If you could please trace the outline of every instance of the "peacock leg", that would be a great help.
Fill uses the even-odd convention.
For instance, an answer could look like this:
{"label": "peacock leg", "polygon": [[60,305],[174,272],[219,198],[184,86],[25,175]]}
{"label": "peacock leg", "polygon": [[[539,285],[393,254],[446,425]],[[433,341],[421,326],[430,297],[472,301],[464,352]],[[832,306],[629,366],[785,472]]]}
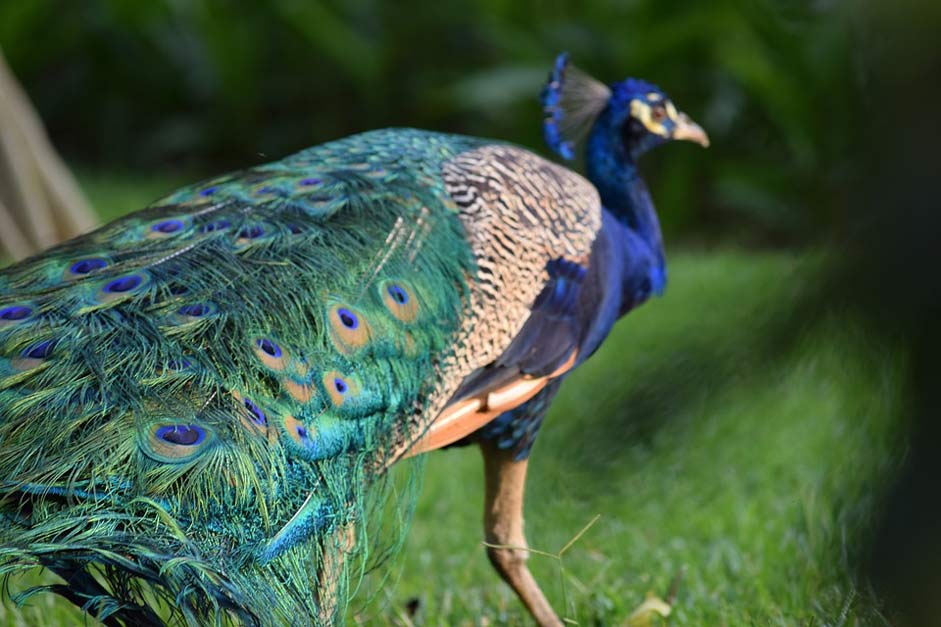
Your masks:
{"label": "peacock leg", "polygon": [[340,587],[346,584],[345,577],[346,557],[352,552],[356,540],[354,523],[349,523],[321,540],[322,559],[318,572],[317,598],[318,602],[317,617],[316,625],[329,626],[343,623],[336,614],[343,609],[339,607],[339,595],[345,591]]}
{"label": "peacock leg", "polygon": [[[514,461],[513,452],[499,449],[493,443],[485,441],[480,443],[484,461],[486,485],[484,519],[486,541],[489,545],[487,551],[490,561],[501,576],[514,590],[539,625],[556,627],[563,625],[533,577],[526,564],[528,557],[527,545],[523,530],[523,496],[528,460]],[[508,548],[495,548],[495,546],[512,547]]]}

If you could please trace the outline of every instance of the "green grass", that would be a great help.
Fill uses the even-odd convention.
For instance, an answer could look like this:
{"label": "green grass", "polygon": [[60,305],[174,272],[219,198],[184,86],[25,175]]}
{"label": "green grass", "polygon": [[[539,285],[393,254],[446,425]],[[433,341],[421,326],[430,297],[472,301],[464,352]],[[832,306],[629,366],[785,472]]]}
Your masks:
{"label": "green grass", "polygon": [[[813,325],[803,325],[787,314],[822,267],[819,258],[779,253],[679,251],[671,254],[671,282],[665,298],[649,303],[621,322],[603,348],[566,382],[532,454],[526,504],[528,538],[532,548],[555,553],[597,514],[601,519],[566,552],[563,574],[553,559],[534,554],[529,563],[557,610],[582,625],[621,625],[649,591],[664,597],[682,571],[670,625],[865,625],[886,623],[872,594],[853,577],[882,489],[892,476],[902,451],[899,422],[903,356],[899,350],[874,343],[851,319],[835,314]],[[456,449],[432,454],[409,540],[389,582],[380,588],[372,575],[360,597],[376,597],[367,607],[350,612],[350,622],[372,625],[530,625],[519,603],[490,567],[481,544],[482,467],[476,449]],[[174,183],[166,178],[145,184],[102,179],[86,186],[95,204],[111,216],[162,194]],[[1,624],[76,624],[80,616],[65,603],[42,594],[18,610],[8,602],[0,610]],[[416,614],[405,612],[408,601],[420,602]]]}
{"label": "green grass", "polygon": [[[836,316],[805,329],[784,315],[819,267],[818,261],[782,254],[680,253],[671,255],[671,285],[665,298],[644,306],[620,324],[600,352],[570,378],[554,406],[532,454],[526,503],[527,532],[531,547],[554,553],[598,513],[602,518],[565,554],[565,593],[555,559],[532,555],[531,568],[559,612],[586,625],[621,625],[649,591],[665,597],[674,579],[683,572],[670,625],[844,625],[885,623],[874,598],[852,578],[878,498],[899,457],[900,352],[872,344],[857,326]],[[400,583],[361,613],[364,624],[400,623],[407,600],[421,600],[412,624],[530,624],[516,599],[492,572],[481,545],[482,464],[475,449],[438,452],[429,460],[424,490],[400,567]]]}

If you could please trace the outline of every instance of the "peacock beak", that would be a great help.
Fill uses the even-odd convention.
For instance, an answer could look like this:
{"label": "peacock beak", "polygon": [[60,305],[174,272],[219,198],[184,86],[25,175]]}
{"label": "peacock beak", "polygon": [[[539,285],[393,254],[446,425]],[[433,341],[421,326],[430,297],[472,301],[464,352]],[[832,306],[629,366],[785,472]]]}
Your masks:
{"label": "peacock beak", "polygon": [[694,122],[684,113],[680,113],[676,119],[676,124],[672,134],[672,139],[677,140],[686,140],[696,142],[705,148],[710,145],[710,141],[704,129]]}

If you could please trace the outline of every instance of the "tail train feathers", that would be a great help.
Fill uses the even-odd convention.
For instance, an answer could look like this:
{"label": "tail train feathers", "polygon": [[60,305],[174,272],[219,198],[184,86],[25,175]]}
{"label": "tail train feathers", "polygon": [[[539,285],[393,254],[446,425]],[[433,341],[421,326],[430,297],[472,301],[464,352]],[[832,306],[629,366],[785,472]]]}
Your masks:
{"label": "tail train feathers", "polygon": [[[400,542],[406,525],[390,531],[380,515],[398,497],[407,511],[413,490],[390,490],[385,469],[399,457],[449,443],[529,398],[576,361],[570,309],[579,289],[578,265],[553,259],[586,256],[600,220],[596,192],[583,180],[518,148],[491,146],[478,140],[399,129],[359,135],[181,190],[145,209],[0,272],[0,516],[0,576],[41,564],[69,578],[61,592],[105,621],[139,624],[158,619],[184,623],[329,624],[341,618],[361,571]],[[492,232],[505,232],[521,258],[507,257]],[[524,281],[494,289],[512,267]],[[531,225],[517,234],[507,226],[521,219]],[[557,342],[540,344],[547,333],[560,336]]]}

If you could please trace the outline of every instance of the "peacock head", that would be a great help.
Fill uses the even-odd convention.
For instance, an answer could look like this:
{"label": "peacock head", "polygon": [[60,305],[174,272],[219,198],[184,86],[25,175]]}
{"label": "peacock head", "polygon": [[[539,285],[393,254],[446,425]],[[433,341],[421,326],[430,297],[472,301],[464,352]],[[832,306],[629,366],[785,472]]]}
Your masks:
{"label": "peacock head", "polygon": [[574,159],[576,142],[588,133],[588,164],[590,169],[594,160],[632,161],[651,148],[672,140],[689,140],[708,147],[709,140],[704,130],[676,108],[668,96],[656,86],[645,81],[630,78],[607,86],[579,70],[571,64],[567,53],[561,53],[540,96],[545,116],[543,127],[546,141],[550,148],[566,159]]}

